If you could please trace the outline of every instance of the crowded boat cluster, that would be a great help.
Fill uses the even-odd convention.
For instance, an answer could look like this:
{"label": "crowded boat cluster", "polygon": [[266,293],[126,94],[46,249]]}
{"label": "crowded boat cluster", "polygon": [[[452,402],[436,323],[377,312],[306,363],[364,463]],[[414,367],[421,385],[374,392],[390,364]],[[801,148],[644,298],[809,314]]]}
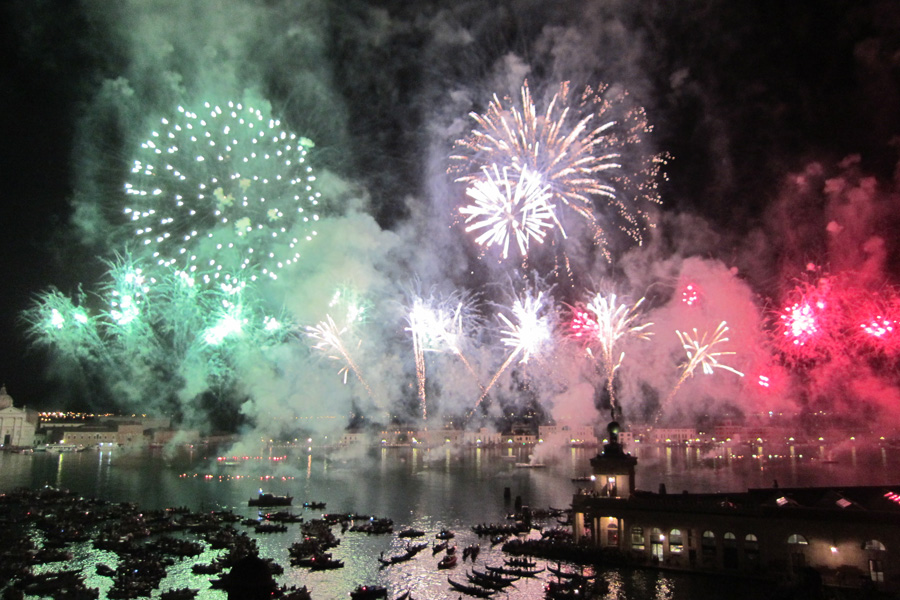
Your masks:
{"label": "crowded boat cluster", "polygon": [[[196,561],[188,568],[193,575],[209,575],[209,587],[222,590],[230,598],[270,598],[292,600],[310,600],[310,591],[305,587],[279,585],[275,580],[285,569],[273,559],[260,556],[256,535],[286,531],[289,524],[298,524],[302,537],[288,547],[291,567],[315,571],[343,568],[344,561],[334,557],[330,551],[341,543],[336,531],[377,535],[393,535],[392,519],[349,513],[320,513],[315,517],[297,515],[289,510],[292,498],[263,494],[247,503],[260,508],[259,518],[243,518],[228,509],[194,512],[186,507],[144,511],[134,503],[117,503],[85,498],[65,490],[46,487],[38,489],[21,489],[0,495],[0,521],[6,545],[0,559],[2,600],[36,597],[64,600],[95,600],[101,597],[101,589],[89,586],[88,578],[109,577],[111,584],[102,595],[113,600],[147,597],[175,600],[193,599],[201,590],[187,586],[162,589],[169,568],[184,561]],[[395,536],[405,545],[400,552],[378,558],[381,570],[413,559],[429,548],[439,571],[471,563],[469,570],[458,569],[446,580],[453,590],[475,597],[487,597],[507,591],[518,578],[532,577],[544,571],[531,559],[511,558],[500,565],[476,564],[482,544],[470,543],[457,552],[454,532],[441,528],[430,542],[411,539],[427,535],[424,531],[408,528]],[[492,546],[531,529],[532,512],[526,511],[507,515],[512,524],[480,524],[471,528],[477,537],[491,537]],[[573,576],[558,579],[546,588],[548,598],[589,597],[584,586],[588,580]],[[386,587],[360,584],[350,595],[354,600],[387,597]],[[72,560],[76,543],[88,544],[99,551],[89,560]],[[557,538],[558,528],[544,530],[544,539]],[[199,558],[209,550],[217,551],[212,561]],[[321,510],[325,503],[307,503]],[[399,597],[412,600],[408,590]],[[539,516],[558,516],[556,510]],[[265,507],[280,507],[265,513]]]}

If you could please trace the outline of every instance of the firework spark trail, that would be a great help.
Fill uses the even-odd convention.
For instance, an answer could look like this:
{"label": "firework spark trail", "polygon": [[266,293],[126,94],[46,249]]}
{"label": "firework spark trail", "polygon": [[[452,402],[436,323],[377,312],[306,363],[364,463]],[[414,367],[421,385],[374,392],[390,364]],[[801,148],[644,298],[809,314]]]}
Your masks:
{"label": "firework spark trail", "polygon": [[462,349],[464,343],[481,321],[475,310],[475,296],[467,292],[455,291],[445,297],[437,296],[433,290],[426,295],[419,291],[410,291],[407,309],[407,330],[412,336],[417,382],[417,392],[423,415],[423,420],[427,420],[426,373],[425,352],[433,353],[452,352],[470,372],[478,385],[482,387],[476,372],[464,355]]}
{"label": "firework spark trail", "polygon": [[38,297],[30,308],[23,313],[23,318],[27,324],[28,334],[34,344],[57,349],[62,355],[74,358],[82,364],[90,363],[103,364],[109,361],[99,330],[97,318],[90,316],[83,307],[84,297],[80,294],[80,302],[78,306],[67,296],[53,288]]}
{"label": "firework spark trail", "polygon": [[716,369],[722,369],[743,377],[743,373],[729,366],[719,362],[719,357],[737,354],[732,351],[714,350],[717,345],[730,341],[725,335],[729,329],[725,321],[721,321],[711,336],[706,331],[701,337],[695,327],[693,331],[693,337],[686,332],[676,330],[676,334],[681,342],[688,358],[681,375],[674,387],[660,406],[654,420],[654,426],[658,421],[665,407],[676,394],[688,377],[692,377],[697,367],[701,367],[703,374],[712,375]]}
{"label": "firework spark trail", "polygon": [[570,336],[583,343],[589,356],[594,356],[591,345],[596,342],[599,347],[600,360],[603,366],[613,415],[619,414],[620,408],[615,398],[614,387],[615,374],[622,364],[625,355],[624,351],[617,351],[618,346],[627,338],[647,340],[653,335],[648,329],[654,324],[650,322],[638,324],[637,322],[641,315],[640,308],[645,300],[642,296],[632,307],[620,301],[615,294],[606,295],[597,293],[592,295],[583,311],[575,309],[575,317],[570,325]]}
{"label": "firework spark trail", "polygon": [[123,210],[145,250],[157,266],[182,270],[206,283],[229,278],[228,270],[258,270],[265,276],[276,279],[278,270],[298,260],[300,237],[310,239],[317,234],[310,226],[319,219],[312,211],[321,197],[312,187],[316,177],[305,163],[309,141],[281,129],[280,122],[255,108],[231,101],[222,106],[206,103],[196,113],[179,105],[177,117],[161,119],[161,128],[142,143],[131,170],[134,179],[124,187],[131,204]]}
{"label": "firework spark trail", "polygon": [[[499,165],[520,172],[538,173],[549,190],[551,202],[565,206],[586,222],[594,240],[609,259],[605,231],[598,222],[595,198],[604,199],[619,215],[618,228],[640,243],[648,215],[634,201],[644,199],[659,203],[655,182],[663,161],[655,158],[638,168],[648,181],[634,182],[632,176],[622,173],[620,161],[622,149],[638,145],[641,135],[650,131],[642,110],[628,111],[618,129],[615,121],[603,121],[612,110],[612,103],[600,97],[605,90],[585,89],[577,106],[570,106],[569,84],[563,82],[543,113],[539,114],[526,81],[521,90],[519,108],[508,98],[501,101],[495,94],[485,114],[470,113],[477,126],[467,137],[456,142],[458,153],[451,156],[451,170],[461,174],[455,180],[472,185],[482,179],[484,165]],[[554,220],[563,235],[558,213],[554,210]]]}
{"label": "firework spark trail", "polygon": [[502,313],[498,314],[498,318],[501,322],[501,340],[504,346],[514,348],[510,354],[486,386],[469,414],[475,411],[501,376],[517,357],[522,356],[520,363],[527,363],[530,358],[541,353],[552,338],[552,325],[550,317],[544,314],[547,302],[543,292],[539,292],[535,295],[526,292],[522,298],[516,298],[511,309],[513,316],[512,320]]}
{"label": "firework spark trail", "polygon": [[477,244],[487,247],[494,245],[503,246],[501,255],[504,260],[509,256],[510,241],[514,240],[522,258],[527,257],[530,240],[543,244],[548,229],[555,224],[564,236],[565,232],[557,218],[553,207],[549,202],[549,186],[542,184],[540,175],[530,172],[527,167],[520,169],[517,181],[510,181],[508,167],[502,167],[502,175],[496,164],[491,167],[483,167],[484,178],[473,181],[465,192],[475,202],[459,209],[460,214],[465,216],[466,233],[483,230],[475,239]]}
{"label": "firework spark trail", "polygon": [[316,341],[312,348],[327,354],[331,359],[345,362],[345,366],[338,371],[343,377],[344,384],[347,383],[348,370],[352,370],[371,398],[374,399],[374,394],[371,388],[361,373],[344,344],[341,336],[346,332],[346,328],[339,329],[330,315],[326,315],[326,319],[313,326],[306,326],[307,336]]}

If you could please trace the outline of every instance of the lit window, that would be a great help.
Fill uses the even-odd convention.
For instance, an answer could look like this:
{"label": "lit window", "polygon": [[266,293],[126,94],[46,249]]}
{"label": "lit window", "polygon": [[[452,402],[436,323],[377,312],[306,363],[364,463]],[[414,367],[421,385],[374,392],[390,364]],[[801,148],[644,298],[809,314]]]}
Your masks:
{"label": "lit window", "polygon": [[678,529],[672,529],[670,532],[670,536],[669,545],[671,553],[681,553],[683,550],[683,541],[682,532]]}
{"label": "lit window", "polygon": [[634,550],[644,550],[644,535],[643,528],[635,526],[636,527],[632,527],[631,534],[631,545]]}

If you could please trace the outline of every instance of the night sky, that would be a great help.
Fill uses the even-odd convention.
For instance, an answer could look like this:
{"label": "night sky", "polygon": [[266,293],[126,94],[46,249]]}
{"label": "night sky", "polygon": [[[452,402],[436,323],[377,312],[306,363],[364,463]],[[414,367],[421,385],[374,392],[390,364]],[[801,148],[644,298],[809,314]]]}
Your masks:
{"label": "night sky", "polygon": [[[656,228],[646,245],[660,256],[619,261],[632,246],[616,240],[609,274],[662,262],[660,254],[715,260],[739,273],[761,307],[777,301],[810,262],[860,276],[869,285],[890,286],[898,284],[898,183],[895,179],[900,122],[900,5],[890,0],[776,0],[604,1],[388,1],[128,2],[65,2],[13,0],[3,4],[0,69],[0,166],[3,176],[0,376],[17,403],[41,408],[77,404],[59,379],[47,378],[47,351],[29,348],[20,313],[51,285],[68,295],[93,287],[105,271],[101,261],[127,242],[120,222],[122,185],[134,148],[150,122],[182,100],[254,90],[291,129],[316,141],[313,163],[375,220],[382,238],[391,232],[404,239],[424,239],[441,226],[422,227],[423,211],[437,219],[450,216],[459,198],[444,170],[453,144],[472,126],[466,114],[484,110],[492,95],[514,95],[525,78],[541,94],[568,80],[577,88],[601,83],[623,89],[644,109],[653,128],[647,151],[668,155]],[[829,204],[826,182],[836,178],[871,192],[851,211]],[[461,286],[463,272],[490,276],[470,248],[440,275]],[[825,231],[842,214],[842,230],[855,232],[839,240]],[[435,260],[409,259],[409,270],[422,274]],[[877,261],[865,240],[879,239]],[[395,249],[394,262],[407,260]]]}

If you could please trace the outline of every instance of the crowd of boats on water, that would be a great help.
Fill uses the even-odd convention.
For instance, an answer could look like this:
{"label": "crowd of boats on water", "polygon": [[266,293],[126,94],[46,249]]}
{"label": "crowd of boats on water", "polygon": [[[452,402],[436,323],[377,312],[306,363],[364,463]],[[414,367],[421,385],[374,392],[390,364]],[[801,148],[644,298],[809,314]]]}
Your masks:
{"label": "crowd of boats on water", "polygon": [[[292,513],[293,497],[260,492],[246,504],[258,509],[258,516],[245,518],[230,510],[192,511],[184,506],[146,511],[132,503],[116,503],[84,498],[66,490],[48,487],[37,489],[19,489],[0,495],[0,525],[5,547],[0,555],[0,588],[3,600],[16,600],[31,596],[68,600],[93,600],[100,597],[100,589],[87,584],[88,569],[113,581],[104,596],[113,600],[157,596],[163,600],[193,599],[201,589],[184,587],[160,589],[169,568],[181,561],[194,560],[190,573],[210,576],[209,587],[224,590],[229,598],[310,600],[309,588],[277,584],[276,579],[285,569],[273,559],[260,556],[256,536],[288,531],[289,525],[298,523],[302,537],[287,548],[291,567],[317,571],[344,568],[344,561],[334,557],[331,550],[340,544],[341,534],[394,535],[392,519],[349,513],[327,513],[325,502],[304,502],[304,514]],[[548,572],[556,578],[545,585],[547,599],[589,598],[605,586],[590,572],[562,568],[562,562],[541,566],[532,557],[503,554],[503,564],[477,563],[482,551],[482,541],[457,548],[454,531],[443,528],[431,534],[408,526],[395,534],[403,543],[401,551],[378,556],[380,570],[412,560],[427,550],[436,560],[435,569],[448,572],[447,583],[453,591],[483,599],[508,590],[517,580]],[[565,510],[550,509],[509,514],[507,523],[473,525],[472,530],[479,538],[487,536],[491,547],[518,539],[516,535],[532,529],[538,517],[564,522]],[[116,555],[116,565],[98,561],[80,569],[71,568],[72,546],[83,542]],[[365,582],[349,593],[351,600],[389,597],[387,587]],[[566,528],[554,527],[542,531],[542,538],[552,540],[564,534]],[[219,551],[215,559],[205,563],[197,560],[207,549]],[[411,590],[395,590],[396,600],[412,600]]]}

